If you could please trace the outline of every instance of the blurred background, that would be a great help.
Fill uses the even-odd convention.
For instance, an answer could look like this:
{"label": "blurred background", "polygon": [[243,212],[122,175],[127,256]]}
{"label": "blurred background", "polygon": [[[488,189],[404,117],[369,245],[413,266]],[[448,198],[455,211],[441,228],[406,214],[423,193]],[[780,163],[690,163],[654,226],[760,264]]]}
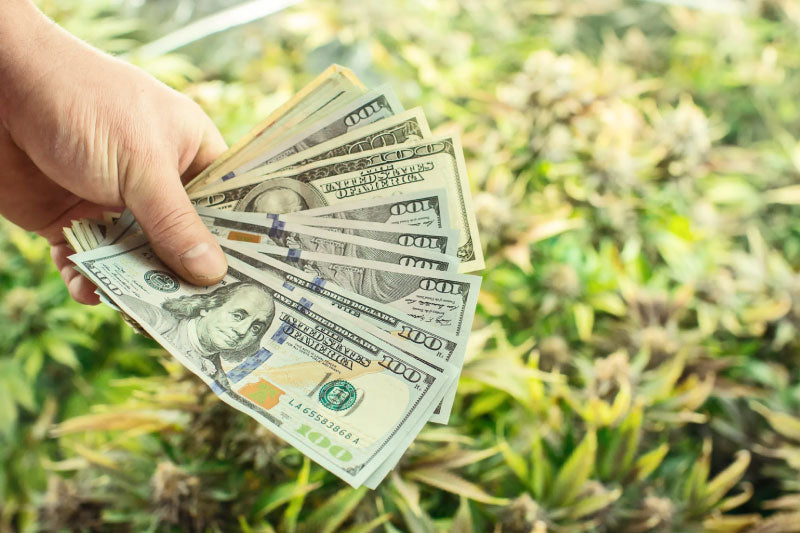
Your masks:
{"label": "blurred background", "polygon": [[68,530],[97,531],[421,532],[800,532],[800,93],[800,4],[794,0],[528,0],[306,1],[269,16],[288,2],[212,0],[38,0],[42,9],[68,30],[106,51],[126,58],[198,101],[232,143],[333,61],[352,68],[368,85],[390,82],[407,108],[422,105],[436,131],[458,131],[463,139],[487,263],[473,335],[450,427],[426,427],[392,476],[376,491],[349,488],[246,417],[226,406],[152,342],[136,335],[109,309],[71,303],[42,240],[3,221],[0,239],[0,531]]}

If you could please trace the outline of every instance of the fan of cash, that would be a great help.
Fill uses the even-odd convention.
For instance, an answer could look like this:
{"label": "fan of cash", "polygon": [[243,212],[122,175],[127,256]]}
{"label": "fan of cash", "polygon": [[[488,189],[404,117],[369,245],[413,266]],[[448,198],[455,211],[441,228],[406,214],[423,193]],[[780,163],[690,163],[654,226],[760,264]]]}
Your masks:
{"label": "fan of cash", "polygon": [[158,260],[131,213],[106,214],[105,220],[78,220],[63,232],[76,253],[71,258],[79,271],[96,284],[101,301],[119,311],[132,326],[152,337],[232,407],[246,413],[350,485],[375,488],[392,469],[426,422],[448,423],[477,300],[480,277],[464,274],[484,267],[460,142],[452,136],[433,137],[421,109],[404,110],[389,87],[369,90],[348,70],[334,64],[241,140],[186,186],[190,199],[227,256],[229,270],[223,282],[209,288],[189,285]]}

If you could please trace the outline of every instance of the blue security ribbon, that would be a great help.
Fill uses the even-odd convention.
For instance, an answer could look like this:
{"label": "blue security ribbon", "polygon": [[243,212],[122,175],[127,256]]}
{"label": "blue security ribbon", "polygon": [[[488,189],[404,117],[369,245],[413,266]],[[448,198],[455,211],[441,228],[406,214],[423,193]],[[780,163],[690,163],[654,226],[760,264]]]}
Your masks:
{"label": "blue security ribbon", "polygon": [[309,310],[313,304],[312,302],[304,297],[300,297],[299,304],[306,309]]}
{"label": "blue security ribbon", "polygon": [[278,235],[278,233],[282,231],[285,226],[285,222],[276,218],[273,221],[268,233],[269,237],[274,237]]}
{"label": "blue security ribbon", "polygon": [[[285,332],[286,325],[279,327],[277,331],[272,335],[272,339],[279,344],[283,344],[285,340],[289,337],[289,334]],[[291,326],[288,327],[292,330]]]}
{"label": "blue security ribbon", "polygon": [[272,352],[261,347],[253,356],[249,357],[229,372],[227,374],[228,379],[233,383],[237,383],[246,377],[272,356]]}
{"label": "blue security ribbon", "polygon": [[283,343],[289,335],[283,330],[285,326],[281,326],[273,335],[271,338],[274,341],[278,344],[283,344]]}

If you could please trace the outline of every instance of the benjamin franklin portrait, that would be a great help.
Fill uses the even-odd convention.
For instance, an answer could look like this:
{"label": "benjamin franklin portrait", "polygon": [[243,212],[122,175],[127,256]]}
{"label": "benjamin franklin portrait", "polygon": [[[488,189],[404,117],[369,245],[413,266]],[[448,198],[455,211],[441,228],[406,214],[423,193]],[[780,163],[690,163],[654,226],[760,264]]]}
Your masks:
{"label": "benjamin franklin portrait", "polygon": [[262,338],[273,320],[275,309],[273,297],[255,283],[238,282],[222,286],[208,293],[168,299],[159,307],[132,297],[124,296],[122,301],[132,309],[136,316],[154,328],[193,363],[197,369],[215,380],[225,388],[229,388],[227,379],[222,369],[222,361],[229,366],[238,364],[257,352]]}
{"label": "benjamin franklin portrait", "polygon": [[313,187],[305,183],[289,178],[272,178],[261,183],[249,191],[237,204],[234,210],[239,211],[276,214],[283,214],[307,210],[327,205],[321,194]]}

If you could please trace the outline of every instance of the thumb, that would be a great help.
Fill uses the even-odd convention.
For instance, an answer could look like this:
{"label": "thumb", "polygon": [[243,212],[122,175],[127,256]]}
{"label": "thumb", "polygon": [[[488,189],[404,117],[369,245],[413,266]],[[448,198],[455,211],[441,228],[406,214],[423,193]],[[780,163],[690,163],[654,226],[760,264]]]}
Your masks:
{"label": "thumb", "polygon": [[203,223],[190,202],[178,176],[174,175],[166,179],[147,176],[132,183],[125,195],[124,200],[149,239],[156,254],[174,271],[189,282],[198,285],[211,285],[221,281],[227,270],[227,264],[223,253],[216,240]]}
{"label": "thumb", "polygon": [[209,117],[203,113],[198,106],[198,116],[202,126],[202,136],[201,141],[193,160],[188,167],[183,171],[182,178],[183,183],[187,183],[214,162],[221,154],[227,150],[227,145],[216,127]]}

